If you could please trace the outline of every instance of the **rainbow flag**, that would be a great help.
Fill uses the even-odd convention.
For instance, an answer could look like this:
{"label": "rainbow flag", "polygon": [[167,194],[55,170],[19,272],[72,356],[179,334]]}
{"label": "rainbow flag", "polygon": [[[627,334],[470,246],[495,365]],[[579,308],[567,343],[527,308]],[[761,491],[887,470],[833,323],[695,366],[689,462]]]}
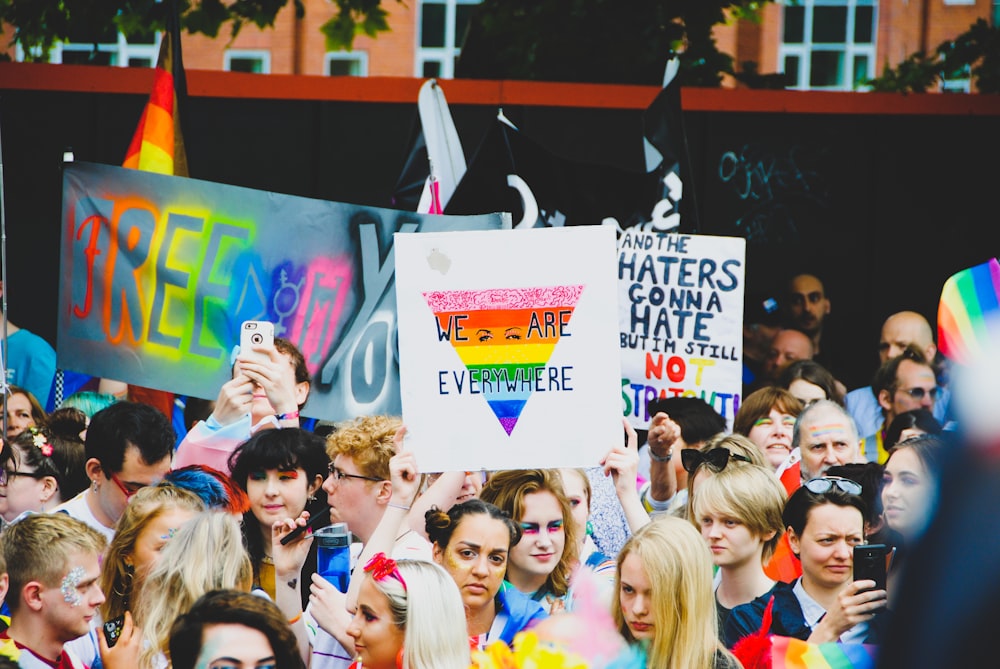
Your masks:
{"label": "rainbow flag", "polygon": [[946,281],[942,290],[938,316],[938,346],[943,355],[958,363],[967,364],[983,353],[991,339],[995,341],[1000,332],[1000,262],[995,258],[982,264],[957,272]]}
{"label": "rainbow flag", "polygon": [[[438,320],[439,340],[448,339],[463,363],[482,388],[482,394],[508,436],[512,434],[522,411],[537,384],[545,382],[545,367],[570,319],[584,287],[579,285],[531,288],[504,288],[481,290],[439,291],[422,294]],[[459,318],[462,324],[461,328],[452,326]]]}
{"label": "rainbow flag", "polygon": [[[183,72],[180,62],[179,34],[174,30],[168,30],[162,40],[157,65],[155,69],[153,88],[127,151],[123,167],[176,176],[188,176],[188,168],[180,122],[177,88]],[[177,41],[176,52],[173,44]]]}
{"label": "rainbow flag", "polygon": [[876,665],[876,646],[864,644],[838,643],[811,644],[803,640],[780,636],[771,636],[771,669],[873,669]]}

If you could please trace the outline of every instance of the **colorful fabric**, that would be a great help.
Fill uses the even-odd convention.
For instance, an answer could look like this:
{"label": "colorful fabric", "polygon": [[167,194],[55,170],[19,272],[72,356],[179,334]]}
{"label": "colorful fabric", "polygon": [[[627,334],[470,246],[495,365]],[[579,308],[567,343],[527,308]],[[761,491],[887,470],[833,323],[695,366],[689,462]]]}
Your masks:
{"label": "colorful fabric", "polygon": [[942,290],[938,316],[938,347],[943,355],[955,362],[966,364],[981,354],[1000,329],[997,325],[1000,321],[1000,262],[995,258],[985,263],[961,271],[953,275],[946,281]]}
{"label": "colorful fabric", "polygon": [[772,648],[771,655],[773,669],[874,669],[876,662],[876,646],[867,644],[835,643],[812,644],[798,639],[774,635],[771,639]]}

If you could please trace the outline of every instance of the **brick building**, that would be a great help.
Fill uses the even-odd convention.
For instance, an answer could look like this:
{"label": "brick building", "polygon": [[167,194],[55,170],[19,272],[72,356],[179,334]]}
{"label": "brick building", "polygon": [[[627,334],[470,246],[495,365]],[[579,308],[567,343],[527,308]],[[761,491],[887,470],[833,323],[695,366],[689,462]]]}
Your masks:
{"label": "brick building", "polygon": [[[916,50],[932,51],[938,44],[965,31],[977,18],[984,17],[996,24],[999,0],[799,0],[764,5],[761,23],[744,21],[717,28],[716,36],[720,50],[733,55],[737,64],[755,60],[761,73],[784,72],[795,75],[794,89],[853,90],[864,80],[880,74],[886,63],[896,65]],[[227,33],[214,40],[201,35],[183,35],[184,62],[188,69],[225,70],[280,74],[430,77],[451,78],[468,17],[480,0],[413,0],[404,4],[391,0],[383,0],[391,30],[375,39],[364,36],[357,38],[352,52],[328,52],[320,28],[333,14],[334,7],[330,0],[304,0],[306,17],[296,20],[291,3],[278,14],[273,29],[262,30],[246,25],[234,41]],[[95,60],[89,38],[81,35],[79,42],[56,47],[53,62],[94,62],[124,66],[149,66],[155,61],[157,37],[136,38],[129,42],[112,30],[99,38],[100,48]],[[967,82],[950,82],[946,86],[963,90]]]}

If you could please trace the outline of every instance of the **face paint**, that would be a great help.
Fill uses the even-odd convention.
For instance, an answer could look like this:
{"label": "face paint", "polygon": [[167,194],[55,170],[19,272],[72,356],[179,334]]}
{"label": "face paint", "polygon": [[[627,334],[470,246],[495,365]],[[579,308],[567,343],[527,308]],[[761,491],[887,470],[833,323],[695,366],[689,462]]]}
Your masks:
{"label": "face paint", "polygon": [[75,607],[79,605],[81,601],[81,597],[77,589],[77,587],[85,575],[85,568],[78,566],[71,569],[62,580],[60,589],[65,602]]}
{"label": "face paint", "polygon": [[162,540],[167,540],[172,539],[175,535],[178,528],[169,528],[167,534],[158,537]]}
{"label": "face paint", "polygon": [[824,436],[831,433],[844,430],[845,428],[843,424],[834,424],[830,425],[813,426],[809,428],[809,434],[815,438],[818,437]]}

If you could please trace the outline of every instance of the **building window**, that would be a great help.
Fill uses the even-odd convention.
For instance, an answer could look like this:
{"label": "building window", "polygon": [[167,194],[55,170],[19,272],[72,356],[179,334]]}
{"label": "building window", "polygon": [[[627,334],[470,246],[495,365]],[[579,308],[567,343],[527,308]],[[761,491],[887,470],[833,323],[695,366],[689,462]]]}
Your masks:
{"label": "building window", "polygon": [[225,51],[223,70],[228,71],[261,74],[270,74],[270,55],[269,51],[263,50],[242,50],[233,49]]}
{"label": "building window", "polygon": [[[154,67],[158,57],[161,34],[153,32],[126,37],[123,33],[117,32],[112,25],[98,34],[71,28],[68,42],[55,44],[49,55],[49,63],[101,65],[124,67]],[[23,48],[19,44],[16,49],[15,59],[23,62],[25,55]]]}
{"label": "building window", "polygon": [[426,78],[453,78],[457,59],[468,28],[470,17],[482,0],[420,0],[419,4],[417,33],[418,39],[415,76]]}
{"label": "building window", "polygon": [[875,77],[876,0],[786,0],[783,11],[782,41],[779,47],[779,62],[783,64],[785,74],[789,74],[794,82],[791,88],[803,90],[857,90],[866,88],[864,82]]}
{"label": "building window", "polygon": [[368,53],[364,51],[340,51],[336,52],[328,52],[325,56],[325,65],[324,69],[327,75],[332,76],[357,76],[361,77],[368,76]]}

